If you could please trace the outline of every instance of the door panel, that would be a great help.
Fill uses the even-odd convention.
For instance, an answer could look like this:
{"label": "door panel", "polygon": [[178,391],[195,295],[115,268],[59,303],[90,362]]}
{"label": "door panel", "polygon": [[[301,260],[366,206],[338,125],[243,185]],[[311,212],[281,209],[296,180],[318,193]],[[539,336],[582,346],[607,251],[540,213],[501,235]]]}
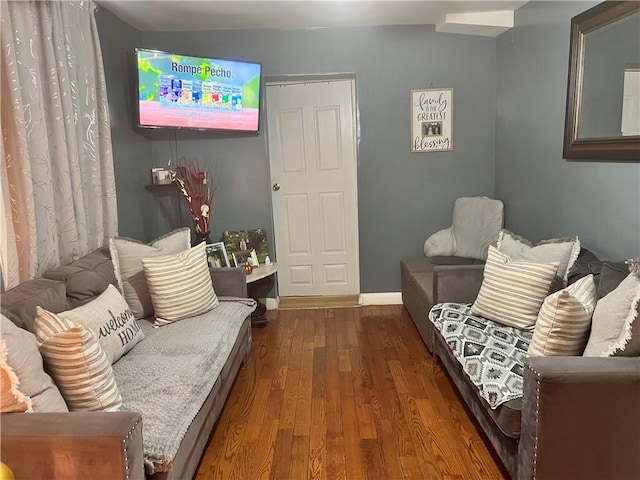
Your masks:
{"label": "door panel", "polygon": [[272,192],[272,199],[277,260],[280,266],[278,277],[279,292],[281,296],[358,294],[359,287],[358,228],[353,83],[348,80],[317,83],[277,85],[267,85],[267,106],[269,151],[272,183],[281,185],[280,190]]}
{"label": "door panel", "polygon": [[308,196],[304,194],[289,194],[284,196],[286,208],[286,215],[285,220],[288,227],[288,247],[286,251],[291,255],[297,255],[302,254],[309,255],[312,253],[311,244]]}

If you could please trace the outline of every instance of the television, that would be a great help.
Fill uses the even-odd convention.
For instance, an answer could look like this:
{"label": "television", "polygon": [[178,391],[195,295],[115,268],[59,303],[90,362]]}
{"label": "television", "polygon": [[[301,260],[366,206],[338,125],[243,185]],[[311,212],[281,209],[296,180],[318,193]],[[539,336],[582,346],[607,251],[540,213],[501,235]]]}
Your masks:
{"label": "television", "polygon": [[259,126],[261,71],[261,63],[191,56],[144,49],[136,49],[137,69],[138,126],[144,128],[161,128],[211,130],[234,132],[258,132]]}

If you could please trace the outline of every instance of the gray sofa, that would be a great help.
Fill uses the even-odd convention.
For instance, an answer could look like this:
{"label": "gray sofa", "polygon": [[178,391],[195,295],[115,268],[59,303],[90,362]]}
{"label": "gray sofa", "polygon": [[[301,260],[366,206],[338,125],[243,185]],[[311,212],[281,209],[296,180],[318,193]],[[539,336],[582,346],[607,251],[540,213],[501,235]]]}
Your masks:
{"label": "gray sofa", "polygon": [[[237,301],[225,297],[246,297],[246,278],[240,269],[210,269],[214,289],[220,300],[220,307],[200,316],[176,322],[174,328],[162,327],[155,330],[147,319],[137,320],[147,337],[112,366],[123,402],[121,412],[19,413],[1,414],[1,458],[13,471],[16,478],[46,478],[163,479],[188,479],[194,476],[206,445],[240,367],[248,361],[251,351],[250,313],[253,308],[253,300]],[[102,248],[68,265],[48,271],[42,278],[26,282],[2,294],[2,314],[20,327],[31,331],[36,304],[56,313],[85,304],[105,290],[109,284],[116,284],[108,248]],[[209,377],[207,389],[192,387],[187,399],[177,394],[190,372],[179,370],[192,365],[180,355],[193,355],[194,350],[211,356],[208,372],[196,372]],[[185,416],[188,403],[194,403],[192,421],[186,423],[184,434],[176,438],[163,424]],[[166,442],[168,451],[177,440],[177,451],[162,463],[149,456],[149,449],[159,448],[155,444]],[[225,314],[233,328],[227,336],[224,327],[209,327],[221,321]],[[151,408],[143,408],[139,411],[126,411],[128,405],[140,405],[146,395]],[[166,382],[155,389],[152,375],[171,378],[173,386]],[[156,370],[175,365],[169,375],[150,372],[154,362]],[[166,339],[175,334],[175,349]],[[162,357],[174,357],[162,365]],[[157,359],[149,361],[155,353]]]}
{"label": "gray sofa", "polygon": [[525,362],[523,396],[505,403],[493,410],[480,395],[478,389],[469,379],[443,338],[427,317],[432,305],[446,302],[473,303],[483,280],[483,261],[451,257],[417,257],[401,260],[401,278],[403,302],[429,351],[436,356],[458,391],[461,398],[513,479],[610,479],[623,480],[640,478],[640,358],[530,357]]}

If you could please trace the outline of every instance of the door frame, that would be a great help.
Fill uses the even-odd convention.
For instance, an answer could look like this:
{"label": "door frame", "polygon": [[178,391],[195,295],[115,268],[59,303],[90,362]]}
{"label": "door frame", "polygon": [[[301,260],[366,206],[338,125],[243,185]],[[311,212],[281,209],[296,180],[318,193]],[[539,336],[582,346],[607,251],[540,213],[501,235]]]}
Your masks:
{"label": "door frame", "polygon": [[[355,181],[354,190],[357,221],[355,236],[358,254],[358,266],[357,285],[358,295],[362,295],[361,288],[360,248],[359,235],[359,212],[358,179],[360,129],[358,104],[357,100],[356,73],[333,73],[331,74],[298,74],[270,75],[264,76],[264,95],[265,117],[268,109],[267,87],[272,86],[317,83],[328,83],[334,81],[349,81],[351,86],[352,111],[354,116],[353,120],[354,152],[354,177]],[[269,136],[268,131],[269,127],[268,120],[265,118],[265,144],[268,163],[270,200],[269,205],[271,217],[271,223],[272,237],[274,241],[273,252],[276,253],[276,242],[273,200],[271,192],[271,159],[269,153]],[[276,302],[273,308],[277,308],[278,299],[280,295],[278,281],[275,282]]]}

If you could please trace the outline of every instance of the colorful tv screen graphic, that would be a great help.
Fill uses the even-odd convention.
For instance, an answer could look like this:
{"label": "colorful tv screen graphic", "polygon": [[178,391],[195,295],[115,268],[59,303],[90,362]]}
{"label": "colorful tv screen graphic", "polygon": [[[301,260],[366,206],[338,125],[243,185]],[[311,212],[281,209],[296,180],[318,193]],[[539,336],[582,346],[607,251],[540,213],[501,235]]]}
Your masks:
{"label": "colorful tv screen graphic", "polygon": [[149,50],[137,49],[138,79],[139,123],[140,127],[158,127],[227,130],[257,132],[259,123],[259,111],[261,64],[255,63],[187,56]]}

